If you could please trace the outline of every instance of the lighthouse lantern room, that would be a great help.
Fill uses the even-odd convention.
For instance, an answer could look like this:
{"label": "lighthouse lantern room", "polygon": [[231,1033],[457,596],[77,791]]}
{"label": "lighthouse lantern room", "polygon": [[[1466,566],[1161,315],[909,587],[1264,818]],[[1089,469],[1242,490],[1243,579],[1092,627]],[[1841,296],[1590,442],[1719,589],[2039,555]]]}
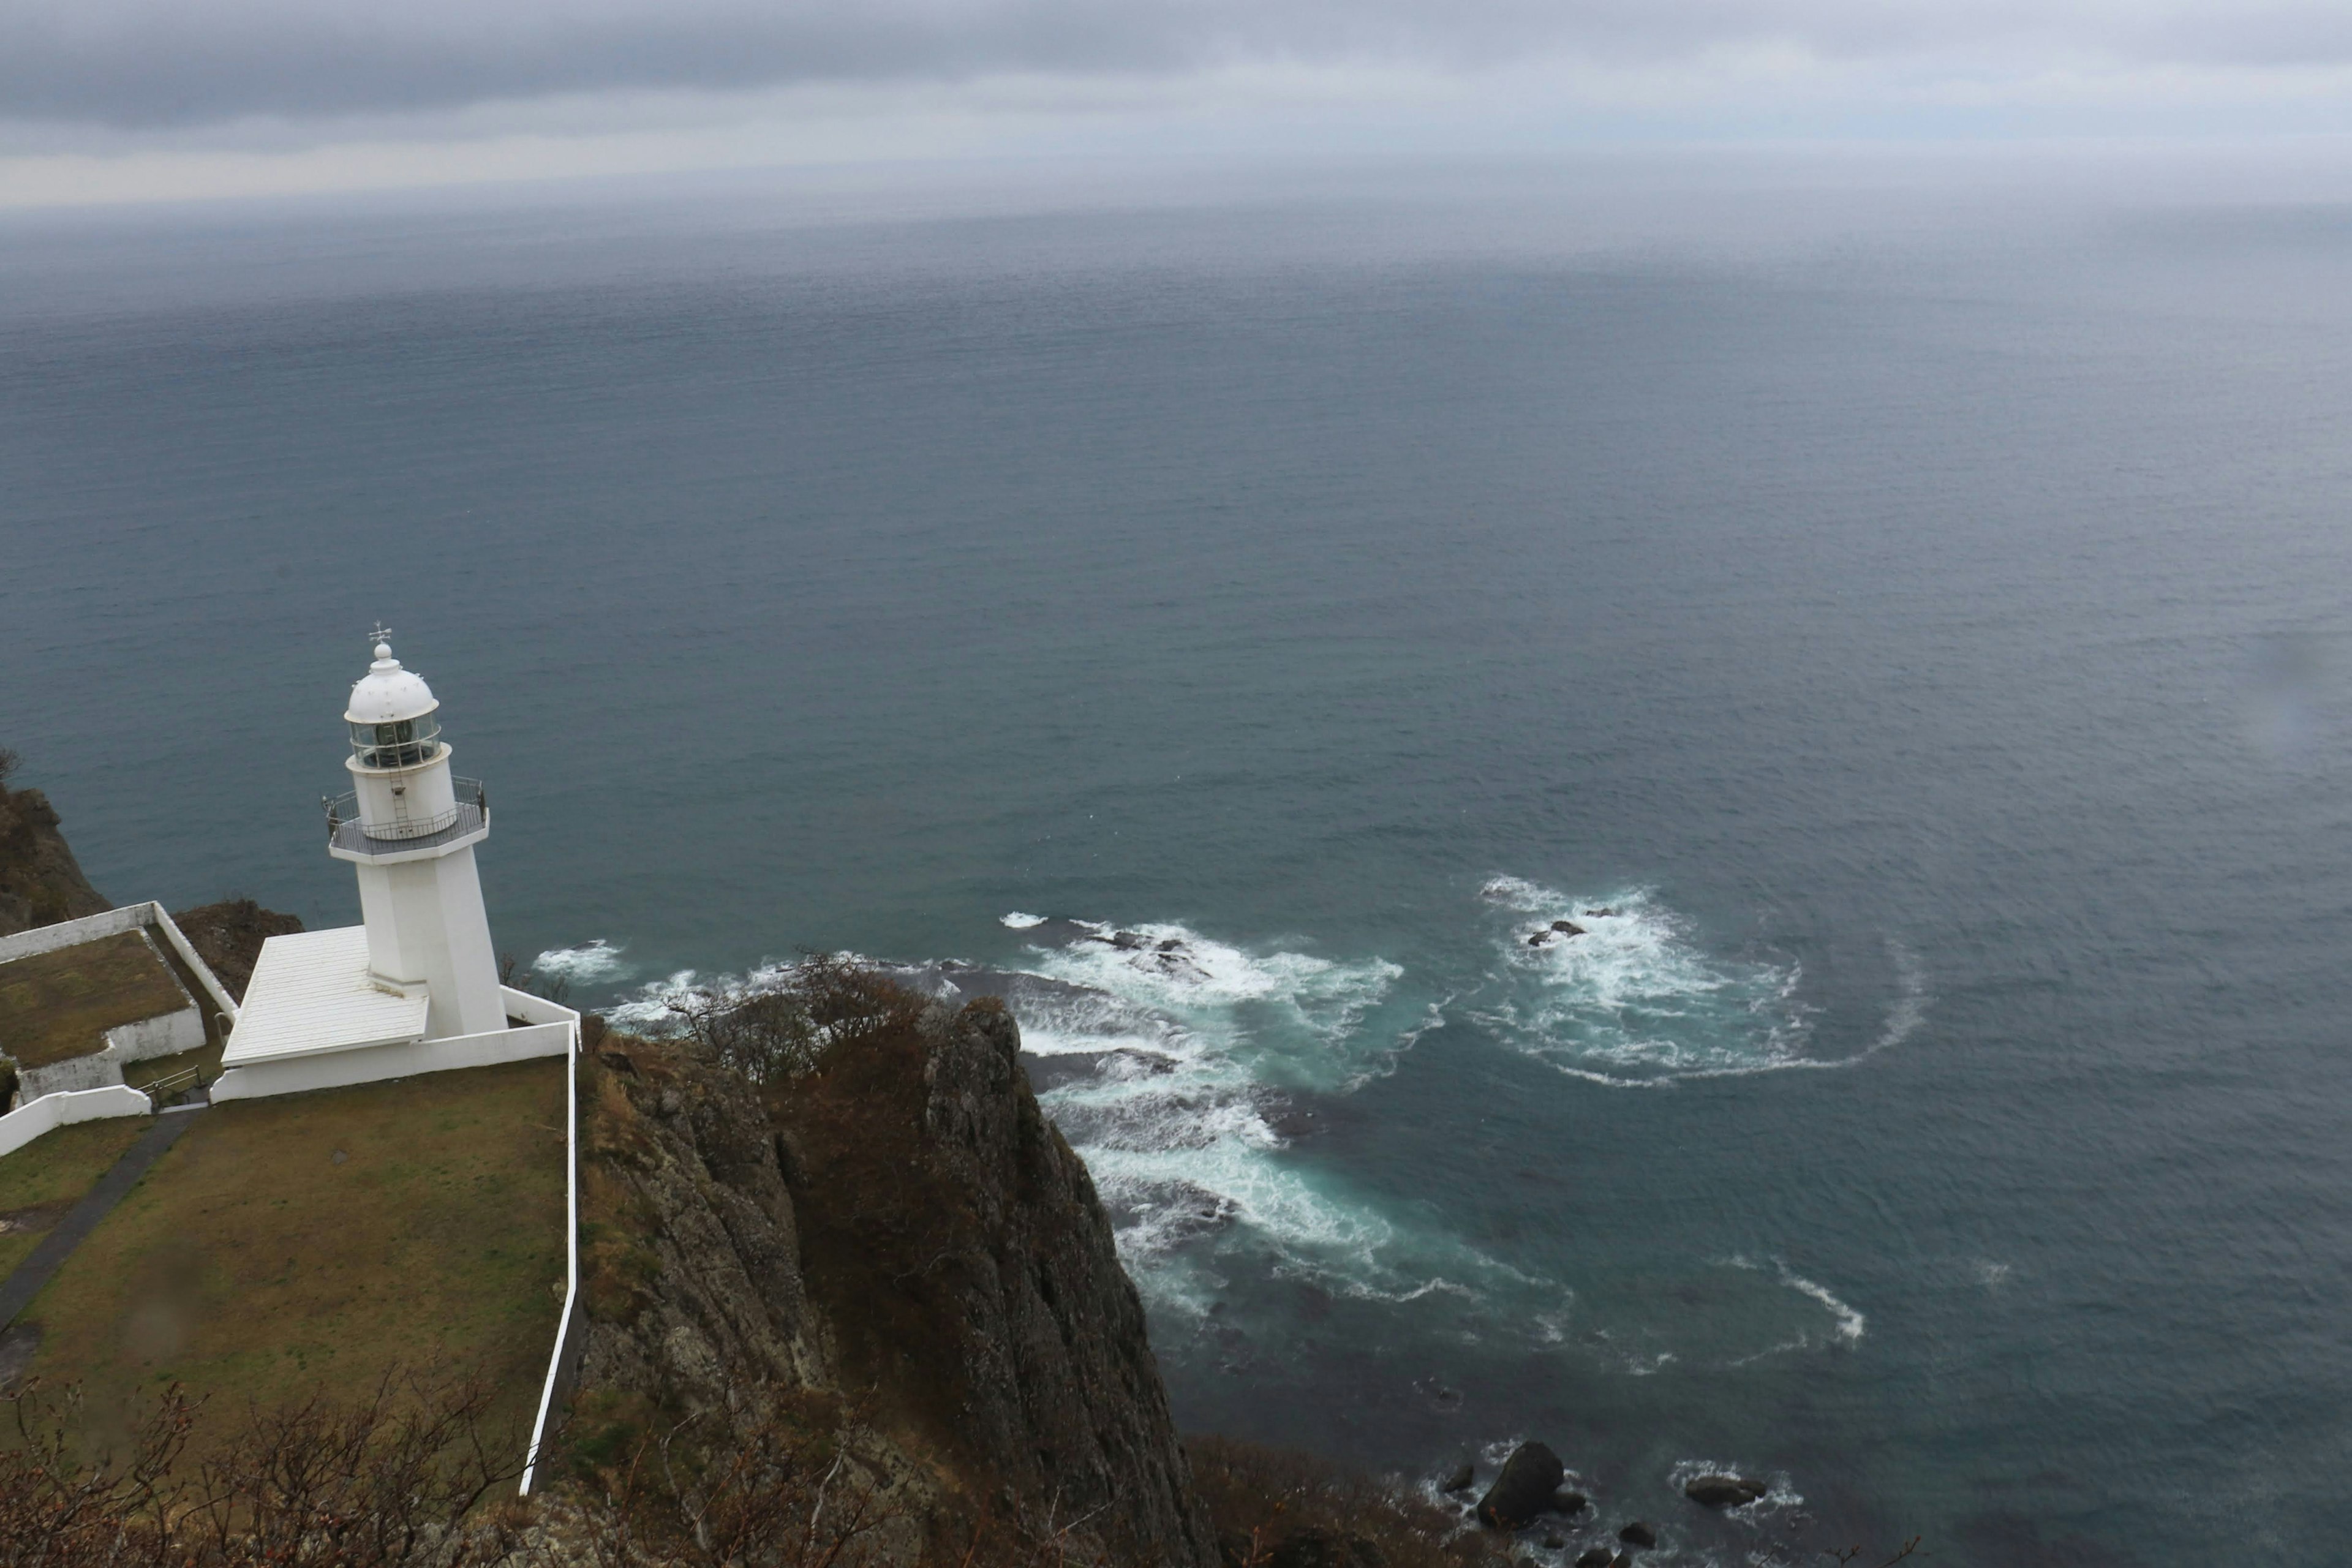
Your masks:
{"label": "lighthouse lantern room", "polygon": [[[214,1098],[278,1092],[564,1050],[577,1015],[500,984],[473,851],[490,831],[487,793],[480,782],[453,773],[453,748],[441,736],[437,700],[425,680],[393,656],[387,630],[378,628],[368,671],[352,686],[346,711],[349,791],[325,801],[330,855],[355,867],[363,925],[271,939],[265,945],[223,1058],[224,1073]],[[331,1067],[294,1070],[288,1064],[343,1053]]]}

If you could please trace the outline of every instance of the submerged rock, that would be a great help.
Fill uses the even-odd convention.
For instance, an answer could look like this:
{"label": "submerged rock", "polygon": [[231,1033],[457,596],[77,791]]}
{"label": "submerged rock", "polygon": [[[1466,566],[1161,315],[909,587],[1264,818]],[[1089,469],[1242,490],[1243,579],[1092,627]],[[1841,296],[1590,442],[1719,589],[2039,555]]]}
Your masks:
{"label": "submerged rock", "polygon": [[1526,1443],[1512,1451],[1496,1479],[1477,1506],[1476,1515],[1483,1524],[1498,1529],[1519,1529],[1547,1510],[1564,1477],[1564,1467],[1557,1455],[1542,1443]]}
{"label": "submerged rock", "polygon": [[1586,1550],[1576,1559],[1574,1568],[1608,1568],[1614,1560],[1613,1555],[1607,1547],[1595,1546]]}
{"label": "submerged rock", "polygon": [[1570,1489],[1562,1489],[1555,1491],[1550,1501],[1550,1511],[1560,1516],[1572,1518],[1584,1510],[1590,1501],[1584,1494]]}
{"label": "submerged rock", "polygon": [[1637,1548],[1650,1548],[1657,1545],[1658,1538],[1655,1528],[1645,1521],[1635,1521],[1627,1524],[1619,1532],[1620,1541]]}
{"label": "submerged rock", "polygon": [[1449,1474],[1438,1488],[1443,1494],[1454,1494],[1468,1490],[1475,1483],[1475,1467],[1465,1461]]}
{"label": "submerged rock", "polygon": [[1686,1483],[1684,1489],[1686,1497],[1702,1505],[1716,1508],[1731,1508],[1748,1505],[1764,1498],[1770,1489],[1768,1483],[1746,1477],[1720,1474],[1710,1474],[1698,1477]]}

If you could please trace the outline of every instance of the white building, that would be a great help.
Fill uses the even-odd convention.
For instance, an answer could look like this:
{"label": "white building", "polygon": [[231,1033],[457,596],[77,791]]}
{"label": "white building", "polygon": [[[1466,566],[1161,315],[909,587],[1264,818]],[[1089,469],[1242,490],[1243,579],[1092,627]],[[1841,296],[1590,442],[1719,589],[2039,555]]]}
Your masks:
{"label": "white building", "polygon": [[362,925],[271,938],[265,943],[223,1058],[215,1100],[282,1093],[555,1054],[569,1049],[577,1014],[500,984],[474,857],[491,825],[484,786],[452,773],[452,747],[441,738],[437,701],[422,678],[402,666],[380,634],[368,673],[353,685],[345,717],[351,748],[344,764],[353,789],[328,805],[329,854],[356,867]]}

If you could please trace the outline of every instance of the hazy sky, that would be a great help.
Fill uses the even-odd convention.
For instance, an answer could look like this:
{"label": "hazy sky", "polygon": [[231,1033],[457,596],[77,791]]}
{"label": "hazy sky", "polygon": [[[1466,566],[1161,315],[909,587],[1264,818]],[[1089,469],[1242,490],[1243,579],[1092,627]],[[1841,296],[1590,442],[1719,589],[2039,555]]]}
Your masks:
{"label": "hazy sky", "polygon": [[0,203],[99,200],[770,163],[1054,153],[1514,153],[1623,138],[1702,140],[2337,136],[2352,131],[2352,0],[0,0]]}

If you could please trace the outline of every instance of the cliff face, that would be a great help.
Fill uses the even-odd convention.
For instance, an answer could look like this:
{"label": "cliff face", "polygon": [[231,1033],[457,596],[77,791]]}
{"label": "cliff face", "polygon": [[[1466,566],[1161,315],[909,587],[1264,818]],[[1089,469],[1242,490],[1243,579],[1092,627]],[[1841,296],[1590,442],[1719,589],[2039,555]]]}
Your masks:
{"label": "cliff face", "polygon": [[1043,1115],[1017,1062],[1018,1027],[999,1004],[980,1001],[955,1014],[940,1008],[833,1051],[823,1069],[757,1090],[687,1043],[607,1039],[595,1054],[587,1149],[591,1323],[583,1363],[578,1421],[589,1436],[720,1411],[741,1426],[784,1407],[845,1411],[842,1444],[950,1534],[982,1515],[1035,1526],[1084,1517],[1120,1561],[1213,1568],[1218,1553],[1172,1425],[1136,1293],[1117,1261],[1108,1224],[1082,1164]]}
{"label": "cliff face", "polygon": [[59,831],[59,816],[42,792],[34,789],[8,790],[0,783],[0,936],[103,911],[113,906],[89,884]]}
{"label": "cliff face", "polygon": [[959,1339],[963,1371],[958,1424],[973,1447],[993,1458],[996,1473],[1024,1496],[1056,1496],[1075,1513],[1101,1508],[1167,1561],[1213,1564],[1218,1558],[1205,1512],[1193,1500],[1190,1467],[1177,1441],[1138,1294],[1117,1258],[1110,1226],[1084,1165],[1042,1111],[1019,1065],[1019,1027],[1000,1002],[987,998],[969,1005],[940,1029],[926,1061],[923,1121],[945,1181],[966,1194],[968,1222],[927,1267],[925,1291],[941,1331]]}

